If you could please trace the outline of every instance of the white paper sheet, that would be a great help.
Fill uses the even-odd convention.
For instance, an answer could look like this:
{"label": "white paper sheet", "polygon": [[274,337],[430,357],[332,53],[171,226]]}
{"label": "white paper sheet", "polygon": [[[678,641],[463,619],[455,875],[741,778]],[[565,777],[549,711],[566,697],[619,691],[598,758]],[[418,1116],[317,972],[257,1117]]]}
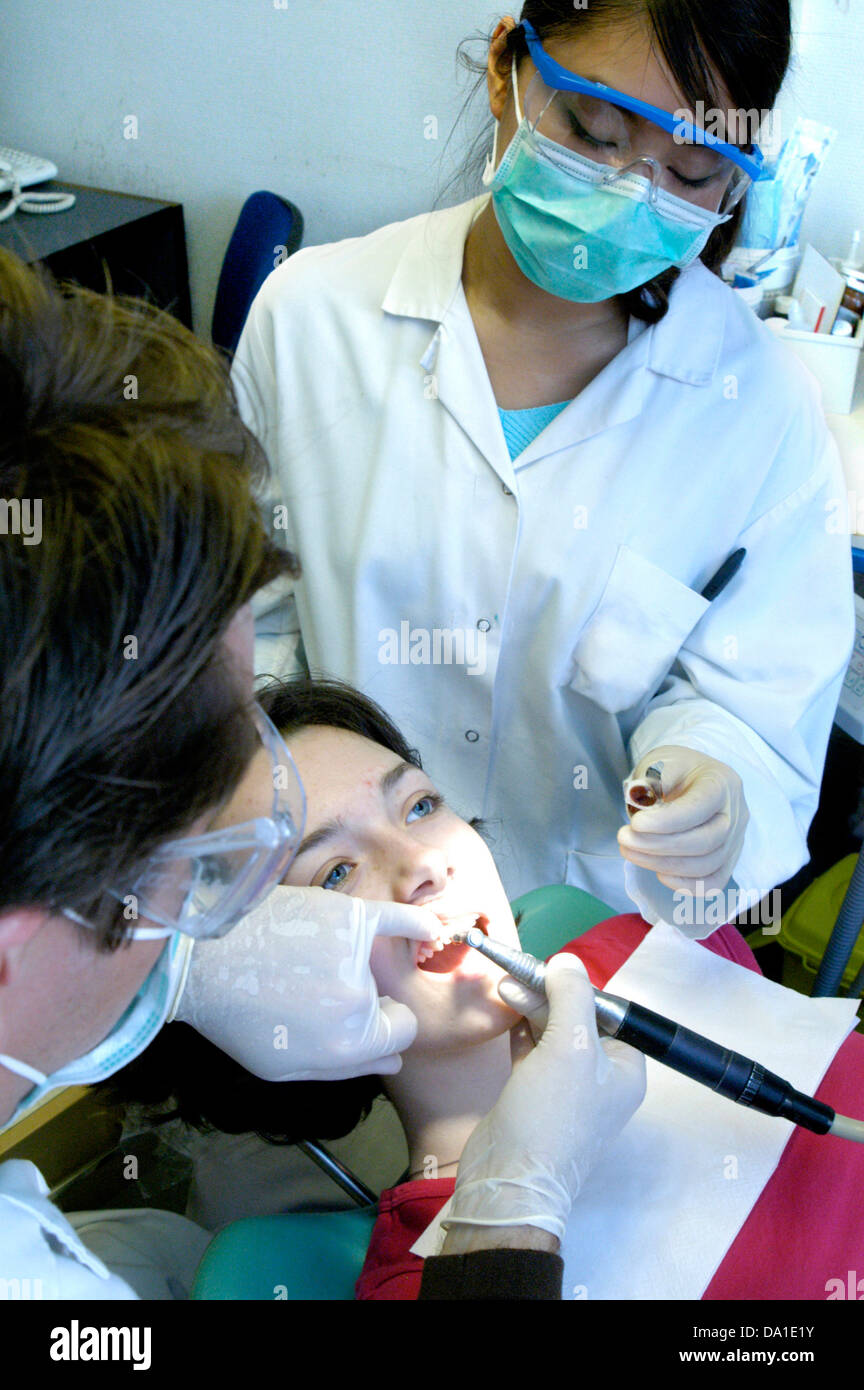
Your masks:
{"label": "white paper sheet", "polygon": [[[642,1106],[593,1171],[575,1203],[562,1246],[565,1299],[698,1299],[704,1292],[777,1165],[794,1126],[734,1103],[648,1058],[648,1091]],[[607,986],[607,992],[631,999],[755,1060],[812,1096],[839,1048],[857,1022],[854,999],[810,999],[712,953],[663,922],[656,924]],[[411,1249],[424,1257],[439,1252],[449,1203]],[[849,1142],[826,1135],[825,1145]]]}

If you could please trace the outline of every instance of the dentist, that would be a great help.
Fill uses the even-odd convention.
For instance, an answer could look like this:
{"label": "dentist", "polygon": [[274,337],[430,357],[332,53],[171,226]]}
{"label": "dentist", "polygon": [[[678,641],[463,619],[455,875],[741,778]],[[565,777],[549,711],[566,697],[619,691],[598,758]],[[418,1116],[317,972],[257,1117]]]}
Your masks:
{"label": "dentist", "polygon": [[[355,239],[301,251],[271,274],[253,305],[235,360],[235,382],[274,466],[271,526],[301,557],[302,578],[277,580],[256,602],[259,668],[282,675],[301,668],[346,679],[377,700],[427,755],[431,773],[455,804],[483,816],[508,895],[558,881],[578,885],[622,912],[635,902],[648,921],[669,920],[702,937],[793,875],[807,858],[807,833],[818,799],[827,741],[854,633],[849,542],[826,522],[846,488],[814,383],[719,277],[762,157],[739,116],[773,107],[790,58],[790,16],[786,0],[624,0],[526,0],[521,21],[502,19],[492,40],[485,73],[496,135],[481,198]],[[662,801],[626,823],[621,782],[660,765]],[[704,912],[706,895],[722,894],[722,914]]]}
{"label": "dentist", "polygon": [[[0,996],[0,1130],[27,1116],[51,1090],[103,1081],[137,1055],[173,1016],[188,1021],[239,1062],[269,1079],[353,1077],[381,1064],[396,1072],[417,1024],[404,1005],[378,998],[368,958],[376,933],[429,940],[441,927],[429,912],[278,887],[304,829],[304,796],[290,754],[253,697],[251,599],[257,588],[297,565],[268,539],[250,489],[266,462],[241,419],[218,359],[167,315],[83,292],[65,297],[6,252],[0,252],[0,490],[8,520],[28,502],[42,520],[38,538],[7,526],[0,540]],[[43,1296],[133,1297],[133,1292],[92,1257],[48,1199],[46,1183],[33,1164],[13,1159],[0,1166],[0,1295],[38,1278]],[[268,792],[236,824],[224,823],[222,809],[253,758],[272,770]],[[189,1234],[191,1224],[165,1213],[166,1249]]]}

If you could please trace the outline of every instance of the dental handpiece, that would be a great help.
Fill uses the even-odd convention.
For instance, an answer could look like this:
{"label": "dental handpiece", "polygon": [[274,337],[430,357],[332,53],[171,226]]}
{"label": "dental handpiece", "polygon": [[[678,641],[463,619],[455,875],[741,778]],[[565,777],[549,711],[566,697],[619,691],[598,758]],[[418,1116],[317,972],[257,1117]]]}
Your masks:
{"label": "dental handpiece", "polygon": [[637,779],[627,779],[623,785],[626,811],[631,818],[639,811],[655,805],[664,800],[662,781],[663,761],[658,761],[650,766],[642,777]]}
{"label": "dental handpiece", "polygon": [[[864,1143],[864,1122],[838,1115],[830,1106],[794,1089],[789,1083],[751,1059],[726,1048],[638,1004],[594,988],[598,1031],[629,1045],[737,1103],[792,1122],[818,1134],[830,1133]],[[452,940],[464,942],[506,971],[521,984],[545,997],[545,964],[536,957],[490,939],[477,927],[453,934]]]}

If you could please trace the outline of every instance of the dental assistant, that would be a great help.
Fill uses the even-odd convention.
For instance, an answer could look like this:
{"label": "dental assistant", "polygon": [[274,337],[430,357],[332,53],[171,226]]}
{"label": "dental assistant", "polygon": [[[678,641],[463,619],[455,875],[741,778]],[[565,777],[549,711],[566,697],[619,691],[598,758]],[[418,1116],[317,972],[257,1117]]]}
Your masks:
{"label": "dental assistant", "polygon": [[[595,3],[577,11],[568,0],[532,0],[495,29],[486,76],[496,135],[481,198],[355,239],[302,251],[270,275],[253,305],[237,354],[234,380],[274,465],[273,527],[301,557],[302,579],[274,584],[257,607],[258,669],[283,674],[301,668],[345,678],[381,703],[427,756],[430,772],[460,811],[481,815],[510,898],[544,883],[571,882],[623,912],[633,900],[648,921],[670,920],[699,938],[794,874],[807,857],[806,835],[817,804],[827,742],[854,631],[849,541],[826,523],[846,489],[814,383],[714,272],[727,255],[761,157],[750,139],[726,143],[694,121],[699,99],[718,112],[772,108],[788,64],[791,26],[785,0]],[[659,763],[665,802],[626,822],[621,782]],[[714,889],[730,892],[720,917],[687,908]],[[711,580],[743,549],[741,568],[712,599]]]}

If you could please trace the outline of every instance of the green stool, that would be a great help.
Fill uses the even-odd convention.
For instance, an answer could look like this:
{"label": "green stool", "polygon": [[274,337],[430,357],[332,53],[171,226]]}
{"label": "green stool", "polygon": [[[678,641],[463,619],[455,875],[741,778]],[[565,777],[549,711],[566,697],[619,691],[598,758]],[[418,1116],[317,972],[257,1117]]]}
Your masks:
{"label": "green stool", "polygon": [[[198,1269],[191,1296],[195,1300],[233,1300],[352,1301],[378,1210],[372,1207],[332,1212],[306,1212],[241,1219],[228,1225],[211,1242]],[[514,914],[521,913],[519,933],[524,948],[543,959],[616,913],[612,908],[579,889],[568,885],[554,885],[529,892],[512,903]]]}

